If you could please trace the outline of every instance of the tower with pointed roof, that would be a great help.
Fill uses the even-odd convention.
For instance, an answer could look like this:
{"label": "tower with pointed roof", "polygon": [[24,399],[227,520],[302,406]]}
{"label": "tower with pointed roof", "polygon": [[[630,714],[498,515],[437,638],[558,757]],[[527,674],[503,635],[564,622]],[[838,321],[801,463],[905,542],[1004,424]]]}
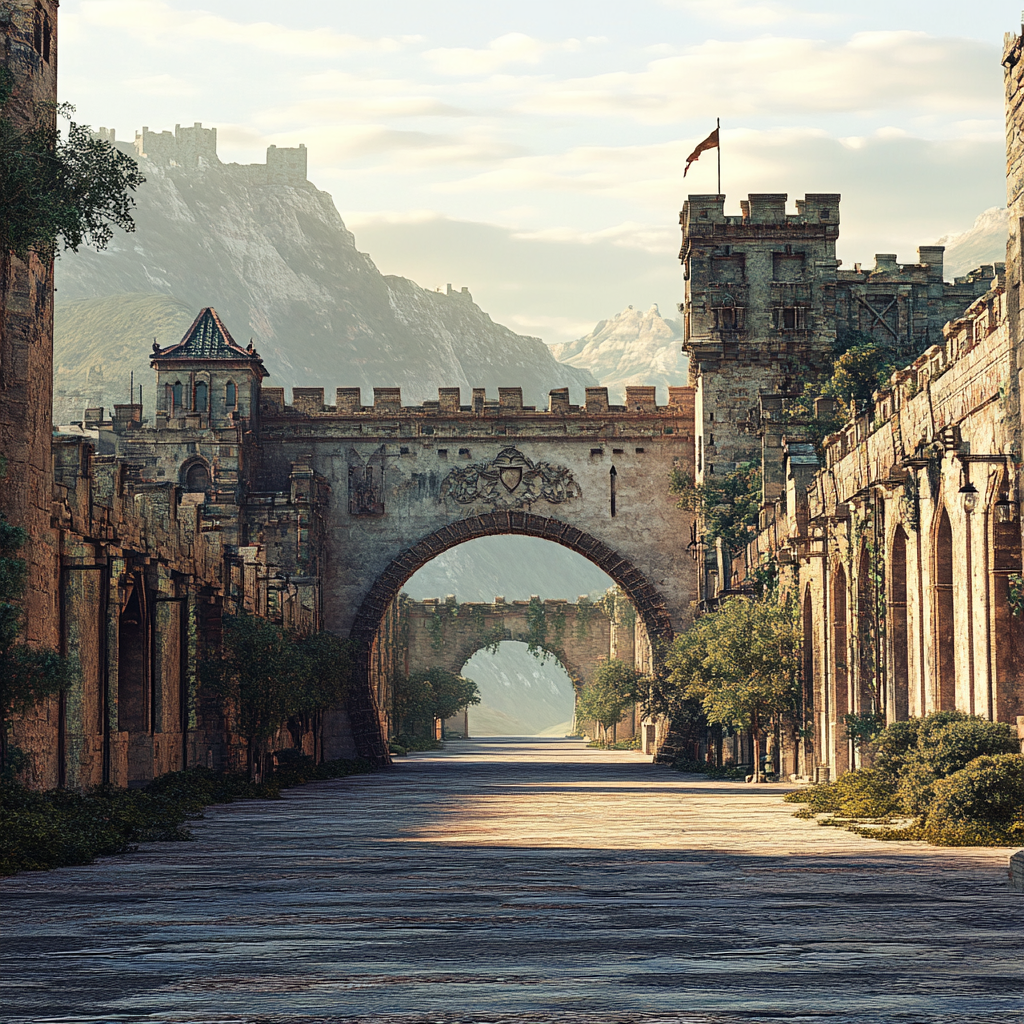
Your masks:
{"label": "tower with pointed roof", "polygon": [[154,347],[151,363],[157,371],[157,394],[156,417],[158,428],[214,429],[253,425],[253,418],[258,415],[260,382],[268,375],[258,354],[251,345],[244,349],[236,343],[213,308],[207,307],[201,311],[179,344],[164,348]]}

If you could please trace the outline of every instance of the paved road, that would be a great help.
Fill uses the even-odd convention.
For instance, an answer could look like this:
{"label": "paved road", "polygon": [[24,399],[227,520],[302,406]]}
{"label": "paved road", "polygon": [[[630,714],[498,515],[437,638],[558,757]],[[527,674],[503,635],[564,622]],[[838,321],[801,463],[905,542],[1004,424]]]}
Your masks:
{"label": "paved road", "polygon": [[561,1024],[760,1022],[1024,1022],[1024,898],[1007,889],[1005,851],[948,851],[911,843],[883,844],[795,819],[775,788],[711,782],[651,766],[641,754],[590,751],[576,741],[492,741],[452,743],[445,752],[404,758],[393,771],[293,789],[281,800],[211,808],[194,844],[159,844],[91,866],[0,880],[0,1021],[288,1022],[557,1022]]}

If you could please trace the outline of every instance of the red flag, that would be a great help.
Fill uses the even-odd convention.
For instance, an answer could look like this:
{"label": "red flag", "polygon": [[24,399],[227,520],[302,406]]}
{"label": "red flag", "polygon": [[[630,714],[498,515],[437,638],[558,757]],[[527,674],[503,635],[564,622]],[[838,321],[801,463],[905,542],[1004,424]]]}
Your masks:
{"label": "red flag", "polygon": [[719,147],[719,128],[717,127],[708,137],[697,146],[687,159],[683,177],[685,177],[690,165],[697,160],[702,153],[708,150]]}

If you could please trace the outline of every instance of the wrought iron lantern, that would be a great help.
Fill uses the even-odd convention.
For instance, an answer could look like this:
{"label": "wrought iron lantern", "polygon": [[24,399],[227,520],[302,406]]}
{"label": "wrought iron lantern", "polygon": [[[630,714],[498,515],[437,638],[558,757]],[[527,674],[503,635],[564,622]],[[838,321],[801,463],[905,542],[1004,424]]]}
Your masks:
{"label": "wrought iron lantern", "polygon": [[977,489],[969,480],[960,489],[959,493],[961,497],[963,508],[966,513],[972,513],[977,507],[980,495]]}

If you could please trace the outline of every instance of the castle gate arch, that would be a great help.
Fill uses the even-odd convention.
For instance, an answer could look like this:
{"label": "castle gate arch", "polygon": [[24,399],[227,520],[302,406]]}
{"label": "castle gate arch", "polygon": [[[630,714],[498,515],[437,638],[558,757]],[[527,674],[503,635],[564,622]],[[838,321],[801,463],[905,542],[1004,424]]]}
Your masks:
{"label": "castle gate arch", "polygon": [[[523,405],[521,388],[501,388],[497,402],[474,388],[471,405],[462,405],[459,388],[440,388],[438,401],[406,408],[396,388],[374,388],[374,405],[362,406],[359,389],[339,388],[335,405],[325,406],[322,389],[297,389],[289,406],[282,391],[263,388],[260,431],[263,487],[284,491],[295,463],[307,464],[329,492],[329,503],[316,520],[325,552],[322,597],[326,628],[357,641],[358,669],[348,714],[352,740],[361,756],[387,760],[379,705],[369,686],[373,643],[386,611],[411,575],[446,549],[478,537],[517,534],[544,538],[574,550],[602,569],[626,593],[651,639],[670,636],[690,623],[697,576],[686,546],[692,516],[677,508],[668,483],[673,468],[693,474],[693,388],[669,388],[669,405],[656,405],[654,387],[628,387],[624,405],[610,405],[606,388],[588,388],[584,405],[571,405],[567,389],[552,391],[546,411]],[[333,740],[325,737],[325,751],[331,757]]]}
{"label": "castle gate arch", "polygon": [[606,601],[576,603],[563,600],[525,601],[456,604],[435,600],[402,602],[409,673],[437,666],[459,674],[474,654],[505,641],[515,641],[532,645],[540,655],[552,656],[557,660],[577,687],[589,682],[600,663],[611,658],[635,664],[636,625],[634,609],[616,609],[612,616]]}

